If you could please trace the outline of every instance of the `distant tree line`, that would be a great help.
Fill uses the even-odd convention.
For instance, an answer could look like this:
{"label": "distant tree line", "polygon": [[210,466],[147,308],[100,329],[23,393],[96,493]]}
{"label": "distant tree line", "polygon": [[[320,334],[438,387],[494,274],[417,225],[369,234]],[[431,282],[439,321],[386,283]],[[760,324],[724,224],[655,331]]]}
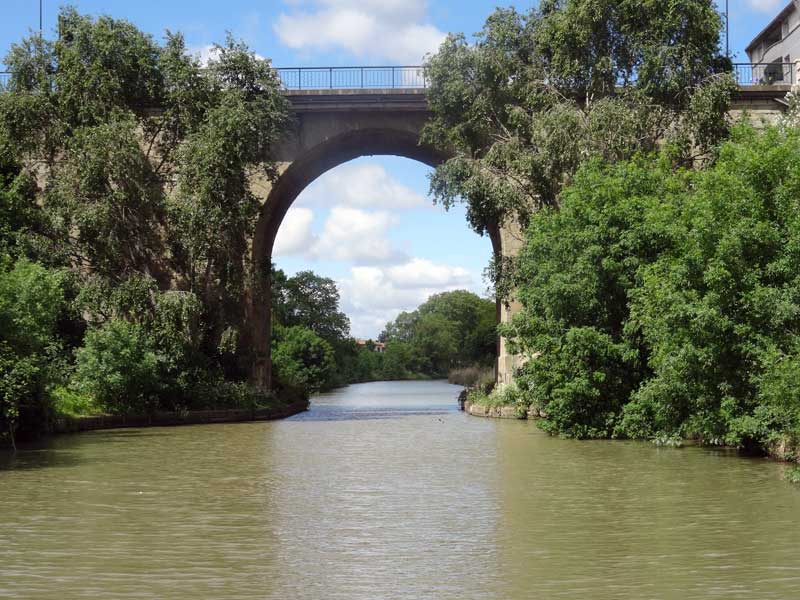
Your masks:
{"label": "distant tree line", "polygon": [[382,352],[377,351],[372,340],[362,345],[350,336],[350,322],[340,310],[339,292],[333,280],[305,271],[288,278],[283,271],[273,268],[273,336],[272,353],[273,367],[278,381],[285,385],[319,391],[364,381],[446,378],[452,369],[474,365],[492,367],[496,353],[496,327],[495,304],[470,292],[460,290],[433,295],[414,312],[402,312],[377,338],[385,345]]}

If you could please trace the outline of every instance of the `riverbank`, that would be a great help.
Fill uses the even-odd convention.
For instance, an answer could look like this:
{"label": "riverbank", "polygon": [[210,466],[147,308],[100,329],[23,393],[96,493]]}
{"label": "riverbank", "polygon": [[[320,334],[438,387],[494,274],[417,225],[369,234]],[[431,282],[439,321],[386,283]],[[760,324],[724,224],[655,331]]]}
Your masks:
{"label": "riverbank", "polygon": [[[525,411],[514,405],[488,404],[478,403],[467,399],[467,390],[464,390],[458,400],[460,409],[472,416],[488,418],[528,420],[540,418],[542,415],[532,407]],[[782,439],[769,444],[763,453],[769,458],[784,462],[796,463],[800,462],[800,446],[792,440]],[[694,440],[683,440],[687,444],[696,444]]]}
{"label": "riverbank", "polygon": [[309,400],[300,400],[292,403],[254,409],[232,409],[174,412],[158,412],[151,415],[104,415],[80,417],[61,417],[54,420],[52,434],[76,433],[86,431],[129,428],[168,427],[188,425],[277,420],[289,417],[308,410]]}

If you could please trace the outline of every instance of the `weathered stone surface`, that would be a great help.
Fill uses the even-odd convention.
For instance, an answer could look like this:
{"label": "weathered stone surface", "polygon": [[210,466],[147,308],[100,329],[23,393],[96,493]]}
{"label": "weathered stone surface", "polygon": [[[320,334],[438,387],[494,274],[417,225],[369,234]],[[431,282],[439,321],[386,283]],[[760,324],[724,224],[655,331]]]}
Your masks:
{"label": "weathered stone surface", "polygon": [[474,403],[467,400],[464,405],[464,411],[473,416],[509,419],[520,419],[515,406],[490,406]]}

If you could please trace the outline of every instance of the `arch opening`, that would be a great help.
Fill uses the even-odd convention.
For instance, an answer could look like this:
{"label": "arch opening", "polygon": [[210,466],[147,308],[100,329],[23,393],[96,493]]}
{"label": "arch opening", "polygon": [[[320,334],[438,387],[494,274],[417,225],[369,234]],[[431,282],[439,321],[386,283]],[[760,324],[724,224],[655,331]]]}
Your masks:
{"label": "arch opening", "polygon": [[[354,159],[372,156],[396,156],[419,162],[430,167],[435,167],[448,157],[419,143],[418,133],[403,130],[379,129],[355,129],[327,139],[299,153],[289,161],[283,163],[279,176],[270,188],[260,214],[253,241],[253,269],[256,279],[253,283],[248,310],[249,323],[247,341],[252,359],[251,380],[259,389],[266,391],[271,389],[272,378],[271,351],[272,323],[272,291],[271,270],[273,250],[279,229],[290,208],[307,187],[325,173]],[[493,251],[496,255],[502,251],[499,230],[492,227],[489,235]],[[499,322],[501,309],[498,303],[497,316]]]}

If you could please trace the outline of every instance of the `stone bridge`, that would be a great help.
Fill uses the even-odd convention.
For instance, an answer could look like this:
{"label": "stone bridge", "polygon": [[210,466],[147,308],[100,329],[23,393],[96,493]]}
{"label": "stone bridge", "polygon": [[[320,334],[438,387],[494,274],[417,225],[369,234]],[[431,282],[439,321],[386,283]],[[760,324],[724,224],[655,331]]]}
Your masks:
{"label": "stone bridge", "polygon": [[[271,293],[269,275],[273,246],[280,226],[288,210],[299,195],[310,183],[328,170],[358,157],[377,155],[392,155],[413,159],[432,167],[447,159],[446,155],[419,142],[420,132],[429,115],[425,90],[421,88],[387,88],[389,89],[287,90],[295,116],[295,126],[275,152],[280,177],[272,184],[263,180],[253,181],[253,188],[262,200],[263,206],[253,242],[253,257],[255,272],[264,275],[254,294],[250,307],[251,343],[255,352],[253,379],[259,386],[266,387],[271,380],[270,342],[271,336]],[[494,252],[514,256],[521,245],[521,235],[511,228],[494,227],[490,235]],[[500,380],[510,379],[513,360],[505,351],[505,343],[498,340]],[[513,307],[498,304],[498,321],[509,319]]]}
{"label": "stone bridge", "polygon": [[[244,341],[253,352],[252,380],[260,389],[269,389],[271,381],[270,341],[271,337],[271,284],[269,277],[273,247],[278,230],[288,210],[301,192],[313,181],[328,170],[355,158],[373,155],[394,155],[416,160],[433,167],[447,159],[446,155],[419,143],[420,132],[429,114],[426,95],[428,80],[425,68],[419,66],[389,67],[337,67],[276,69],[296,117],[294,126],[276,150],[279,177],[273,184],[260,178],[252,181],[252,189],[263,203],[253,242],[253,262],[258,276],[248,301],[248,330],[244,332]],[[786,109],[785,96],[793,86],[783,83],[799,81],[800,66],[799,62],[781,65],[779,80],[765,84],[763,65],[734,64],[734,74],[739,86],[731,107],[731,116],[737,118],[746,111],[754,122],[774,122]],[[489,229],[495,255],[515,256],[522,244],[522,234],[513,224]],[[507,352],[505,340],[498,339],[497,381],[501,384],[510,383],[517,360]],[[497,304],[498,322],[507,322],[519,308],[515,302]],[[0,92],[7,90],[10,73],[0,72]]]}
{"label": "stone bridge", "polygon": [[[420,131],[429,115],[425,90],[424,72],[413,67],[403,68],[387,67],[393,88],[363,88],[358,85],[370,85],[369,71],[353,69],[344,83],[335,80],[337,71],[333,69],[301,70],[280,70],[288,88],[309,87],[313,89],[286,89],[296,117],[295,125],[277,150],[279,177],[273,184],[263,180],[253,181],[253,188],[262,200],[263,204],[253,243],[253,259],[256,272],[263,275],[250,300],[250,343],[255,353],[252,379],[259,387],[268,388],[271,380],[270,342],[271,336],[271,303],[269,274],[273,247],[278,230],[288,210],[301,192],[313,181],[328,170],[358,157],[374,155],[394,155],[416,160],[433,167],[448,157],[419,142]],[[774,121],[785,109],[784,97],[790,87],[782,85],[741,85],[730,112],[735,117],[746,111],[756,120]],[[513,257],[521,246],[521,233],[513,227],[494,227],[490,234],[494,253]],[[515,358],[507,352],[504,340],[498,341],[497,379],[500,384],[509,383],[515,367]],[[517,311],[518,305],[498,303],[498,321],[505,322]]]}

